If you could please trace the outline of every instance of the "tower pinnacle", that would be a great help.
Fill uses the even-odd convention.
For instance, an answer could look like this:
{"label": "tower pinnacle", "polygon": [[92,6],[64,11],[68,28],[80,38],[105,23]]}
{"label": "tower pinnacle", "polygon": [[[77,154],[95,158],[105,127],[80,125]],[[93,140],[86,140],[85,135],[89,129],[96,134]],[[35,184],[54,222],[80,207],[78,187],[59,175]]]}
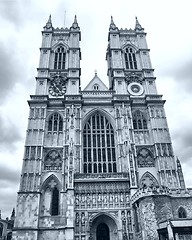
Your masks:
{"label": "tower pinnacle", "polygon": [[118,29],[115,24],[113,20],[113,17],[111,15],[111,20],[110,24],[109,31],[112,30],[118,30]]}
{"label": "tower pinnacle", "polygon": [[52,25],[51,14],[50,14],[47,22],[45,28],[48,29],[52,28]]}
{"label": "tower pinnacle", "polygon": [[72,23],[71,29],[75,29],[80,30],[79,25],[78,27],[77,16],[75,14],[73,25]]}
{"label": "tower pinnacle", "polygon": [[136,16],[135,18],[136,18],[135,30],[139,30],[140,31],[144,30],[138,20]]}

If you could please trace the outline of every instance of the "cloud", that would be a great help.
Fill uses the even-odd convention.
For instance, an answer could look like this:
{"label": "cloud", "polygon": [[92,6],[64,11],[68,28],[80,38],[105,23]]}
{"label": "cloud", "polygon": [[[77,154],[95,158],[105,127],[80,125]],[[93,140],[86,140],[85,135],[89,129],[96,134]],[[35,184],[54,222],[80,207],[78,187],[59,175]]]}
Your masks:
{"label": "cloud", "polygon": [[174,79],[177,83],[178,84],[183,86],[187,92],[192,92],[192,59],[188,59],[187,62],[183,62],[180,66],[174,69],[174,71],[172,71],[172,76],[173,74]]}
{"label": "cloud", "polygon": [[11,88],[12,90],[19,79],[20,73],[19,75],[18,66],[18,61],[13,47],[12,47],[10,43],[9,46],[5,46],[1,41],[0,44],[0,82],[1,86],[0,91],[0,104],[2,104],[5,97],[7,93],[11,91]]}
{"label": "cloud", "polygon": [[1,189],[3,188],[7,188],[9,185],[9,187],[15,184],[15,182],[19,182],[19,178],[20,174],[17,172],[19,171],[14,168],[9,167],[5,165],[3,167],[3,163],[0,162],[0,183]]}
{"label": "cloud", "polygon": [[19,189],[19,181],[20,175],[19,171],[12,167],[9,167],[5,165],[5,162],[3,163],[0,162],[0,188],[1,202],[0,206],[2,211],[2,216],[3,218],[7,217],[11,217],[10,216],[12,209],[13,208],[16,206],[16,191],[20,190]]}
{"label": "cloud", "polygon": [[0,0],[0,14],[3,19],[10,22],[16,26],[14,27],[21,27],[22,22],[23,24],[22,14],[21,1],[15,0],[10,0],[4,1],[6,0]]}
{"label": "cloud", "polygon": [[11,153],[15,148],[16,146],[15,144],[22,139],[22,136],[19,129],[18,129],[16,125],[10,122],[9,121],[8,119],[6,120],[3,115],[0,115],[0,133],[1,131],[0,138],[0,148],[1,150],[6,149],[8,148]]}

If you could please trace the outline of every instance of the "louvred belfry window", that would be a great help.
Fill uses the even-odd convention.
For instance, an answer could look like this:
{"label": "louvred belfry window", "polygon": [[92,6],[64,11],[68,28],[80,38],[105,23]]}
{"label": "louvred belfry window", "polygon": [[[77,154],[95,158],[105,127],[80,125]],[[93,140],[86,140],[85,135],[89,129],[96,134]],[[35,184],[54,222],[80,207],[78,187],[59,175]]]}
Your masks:
{"label": "louvred belfry window", "polygon": [[61,70],[65,69],[66,55],[66,54],[65,50],[63,46],[61,46],[57,48],[55,52],[54,61],[54,69]]}
{"label": "louvred belfry window", "polygon": [[125,50],[124,56],[125,58],[125,68],[128,69],[137,69],[137,64],[135,50],[133,48],[129,47],[128,46]]}
{"label": "louvred belfry window", "polygon": [[111,125],[105,116],[101,115],[100,113],[96,113],[96,114],[91,116],[87,122],[84,127],[83,134],[83,169],[84,173],[102,173],[117,172],[116,161],[115,145],[114,136],[114,131]]}

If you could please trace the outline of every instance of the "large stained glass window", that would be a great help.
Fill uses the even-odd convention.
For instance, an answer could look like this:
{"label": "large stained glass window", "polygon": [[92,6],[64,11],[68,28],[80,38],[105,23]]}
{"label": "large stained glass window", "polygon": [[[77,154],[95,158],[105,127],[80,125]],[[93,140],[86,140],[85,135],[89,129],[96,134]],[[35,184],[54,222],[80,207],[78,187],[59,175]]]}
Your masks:
{"label": "large stained glass window", "polygon": [[115,147],[114,132],[112,126],[107,119],[107,118],[98,112],[96,114],[91,116],[87,122],[84,127],[83,134],[83,169],[84,173],[104,173],[117,172]]}

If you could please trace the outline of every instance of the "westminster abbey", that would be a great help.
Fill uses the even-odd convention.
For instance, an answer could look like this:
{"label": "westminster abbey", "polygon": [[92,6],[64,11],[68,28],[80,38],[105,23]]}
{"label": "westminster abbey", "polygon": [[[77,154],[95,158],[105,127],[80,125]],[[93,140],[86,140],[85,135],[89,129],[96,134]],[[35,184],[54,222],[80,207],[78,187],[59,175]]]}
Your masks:
{"label": "westminster abbey", "polygon": [[180,161],[175,158],[164,109],[165,102],[157,92],[154,73],[150,59],[150,54],[146,39],[146,33],[136,17],[135,29],[123,29],[116,26],[112,18],[109,26],[107,51],[106,56],[109,87],[105,85],[96,73],[85,89],[81,89],[81,70],[80,66],[81,54],[80,44],[81,34],[76,16],[70,28],[53,28],[51,15],[42,32],[42,45],[40,49],[40,61],[37,72],[35,93],[28,102],[30,110],[29,114],[22,171],[17,201],[16,214],[12,239],[17,240],[156,240],[192,240],[192,189],[186,189]]}

